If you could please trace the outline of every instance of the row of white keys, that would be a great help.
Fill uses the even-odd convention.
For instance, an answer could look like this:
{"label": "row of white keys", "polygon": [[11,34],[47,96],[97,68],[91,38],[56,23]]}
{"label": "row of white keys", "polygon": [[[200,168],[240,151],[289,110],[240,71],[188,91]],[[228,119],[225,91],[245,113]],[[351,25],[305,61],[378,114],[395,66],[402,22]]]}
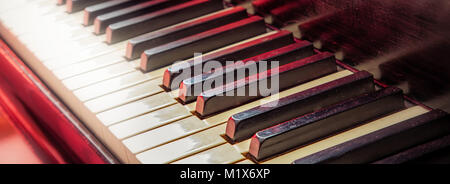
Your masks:
{"label": "row of white keys", "polygon": [[[101,45],[101,38],[95,37],[90,33],[81,31],[84,28],[80,25],[78,16],[83,15],[80,13],[72,17],[62,14],[51,15],[42,17],[37,16],[39,21],[35,20],[27,20],[21,21],[24,26],[24,30],[30,31],[19,36],[19,40],[38,56],[40,60],[44,62],[49,59],[54,58],[58,58],[57,62],[62,63],[70,57],[68,53],[72,52],[77,53],[81,52],[87,48],[97,45]],[[64,16],[70,20],[59,22],[53,20],[57,16]],[[24,14],[23,16],[27,18],[34,16],[19,11],[18,14]],[[18,32],[14,28],[10,30],[16,33]],[[12,26],[16,24],[8,23]],[[57,56],[64,56],[65,58]]]}
{"label": "row of white keys", "polygon": [[57,7],[51,4],[44,6],[48,7],[55,8],[47,11],[38,12],[44,8],[35,5],[34,3],[30,3],[22,7],[17,9],[6,13],[1,15],[3,21],[9,29],[18,35],[33,34],[49,32],[55,33],[56,28],[74,27],[81,28],[81,26],[74,21],[79,17],[80,14],[73,14],[76,16],[69,16],[65,13],[61,7]]}
{"label": "row of white keys", "polygon": [[[63,20],[73,20],[73,17],[69,17],[62,19],[62,17],[57,15],[62,15],[59,7],[53,5],[46,0],[39,0],[36,2],[28,3],[19,8],[6,12],[1,15],[5,23],[9,24],[9,28],[19,35],[20,35],[36,31],[40,27],[52,22],[45,21],[50,17],[56,17],[52,21]],[[29,29],[33,27],[35,29]]]}
{"label": "row of white keys", "polygon": [[[152,72],[144,74],[136,70],[136,63],[123,61],[119,53],[112,57],[104,55],[98,59],[96,58],[83,61],[61,61],[59,57],[55,57],[50,51],[58,51],[54,48],[60,46],[65,47],[71,43],[75,42],[74,46],[68,48],[74,52],[78,52],[82,50],[86,50],[86,41],[90,38],[102,38],[81,33],[78,37],[74,38],[73,34],[62,34],[66,31],[71,30],[78,30],[78,25],[74,25],[75,28],[67,29],[70,26],[57,27],[61,23],[72,22],[72,20],[68,20],[48,25],[50,26],[56,26],[54,30],[37,38],[39,31],[23,33],[21,38],[33,51],[47,54],[41,54],[42,57],[48,60],[43,62],[61,79],[68,89],[73,90],[75,94],[85,103],[87,108],[90,108],[105,125],[108,126],[121,122],[121,124],[116,126],[125,134],[139,134],[134,127],[139,126],[139,131],[143,131],[159,127],[181,119],[188,119],[192,116],[190,112],[165,93],[162,93],[162,88],[159,87],[163,73],[166,68]],[[56,37],[64,42],[55,41],[51,43],[52,47],[46,49],[42,46],[46,39],[51,39],[52,35],[61,34]],[[77,70],[73,67],[78,65],[79,70],[85,66],[92,66],[91,68],[83,71]],[[94,48],[103,43],[92,41],[93,46],[88,46],[89,49]],[[106,60],[111,60],[111,63],[102,64]],[[75,18],[81,15],[76,13]],[[104,44],[105,49],[108,45]],[[64,71],[73,71],[67,73]],[[67,54],[63,51],[59,52]],[[129,124],[135,126],[127,126]],[[53,59],[48,56],[53,56]]]}
{"label": "row of white keys", "polygon": [[[64,67],[60,68],[54,70],[55,75],[57,75],[59,79],[66,81],[68,80],[72,82],[66,82],[69,83],[76,83],[81,84],[86,81],[80,79],[84,78],[83,75],[90,75],[84,72],[94,72],[98,69],[104,67],[114,67],[110,65],[115,65],[119,63],[126,62],[122,57],[123,52],[116,51],[112,53],[94,58],[90,60],[68,65]],[[163,67],[163,68],[147,73],[141,75],[148,76],[147,79],[151,79],[162,76],[164,71],[169,67]],[[135,65],[135,68],[139,68],[140,61],[139,59],[131,62]],[[258,36],[232,45],[232,46],[237,44],[251,41],[255,39],[260,37]],[[74,89],[78,89],[78,85],[74,87],[72,86],[68,86],[69,88]],[[221,50],[220,49],[204,54],[206,55]],[[79,90],[84,91],[84,88]],[[75,69],[82,69],[80,70],[73,70]],[[77,90],[75,93],[79,93]],[[141,80],[137,82],[142,82]]]}
{"label": "row of white keys", "polygon": [[[145,74],[136,70],[136,62],[125,62],[119,53],[112,56],[110,54],[99,59],[95,58],[81,63],[76,69],[72,67],[77,65],[70,62],[79,62],[73,60],[68,62],[55,57],[54,62],[51,60],[44,63],[51,69],[58,68],[59,66],[68,65],[67,67],[55,72],[60,79],[65,79],[63,82],[69,90],[75,90],[75,94],[79,95],[83,101],[92,100],[86,103],[89,108],[94,104],[102,103],[102,106],[95,107],[94,112],[104,112],[98,116],[102,119],[103,114],[108,114],[110,109],[113,113],[115,110],[111,108],[144,98],[141,101],[128,105],[132,107],[138,104],[146,107],[142,108],[142,113],[151,112],[156,105],[160,108],[176,103],[173,99],[165,98],[171,100],[159,100],[163,94],[156,94],[163,91],[159,86],[161,79],[154,79],[163,75],[161,70]],[[33,38],[40,32],[30,32],[24,35],[24,40],[29,47],[35,48],[45,48],[42,43],[46,39],[50,39],[51,35],[45,35],[37,39]],[[89,50],[85,55],[91,57],[97,56],[92,54],[92,48],[96,48],[98,46],[93,46],[88,49],[86,49],[86,44],[81,42],[87,37],[104,39],[103,36],[95,36],[88,32],[88,36],[79,39],[79,47],[71,48],[75,52],[79,52],[83,50]],[[109,46],[99,41],[89,41],[93,44],[102,45],[96,50],[94,49],[93,52],[99,53],[103,52],[105,53],[117,48],[117,44]],[[51,34],[67,31],[62,29],[55,29]],[[78,69],[86,69],[82,66],[94,66],[89,70],[75,70]],[[68,17],[74,17],[79,18],[82,13],[78,13],[74,16],[62,15]],[[55,41],[54,45],[66,47],[66,45]],[[107,104],[103,103],[105,100],[108,102],[112,99],[118,100]],[[156,97],[156,101],[151,98],[152,94]],[[109,63],[104,64],[105,61],[111,61],[110,65]],[[63,71],[73,71],[67,74]],[[59,25],[62,22],[57,22],[55,26]],[[134,113],[126,113],[127,116]],[[64,40],[70,42],[68,38]],[[80,26],[77,23],[75,27]],[[41,49],[40,51],[45,51],[45,49]],[[97,86],[92,84],[98,83]],[[85,28],[82,29],[87,32]],[[101,97],[97,99],[94,98]]]}
{"label": "row of white keys", "polygon": [[[72,92],[78,97],[78,99],[84,102],[90,100],[115,92],[122,90],[149,80],[153,80],[162,76],[163,71],[156,71],[148,73],[143,73],[139,71],[134,71],[118,77],[109,79],[89,86],[84,87]],[[159,85],[163,81],[155,80]],[[159,87],[160,86],[154,86]]]}
{"label": "row of white keys", "polygon": [[[368,123],[330,137],[303,147],[300,147],[294,150],[258,163],[262,164],[289,164],[298,159],[332,147],[345,142],[381,129],[420,115],[430,111],[420,106],[414,106],[396,113],[383,117]],[[227,143],[225,143],[218,147],[212,148],[172,163],[192,164],[195,163],[207,163],[211,164],[224,163],[233,163],[242,161],[244,155],[248,152],[250,140],[247,140],[233,146]],[[245,162],[249,163],[252,161],[248,160]]]}
{"label": "row of white keys", "polygon": [[147,97],[143,99],[117,107],[116,108],[99,113],[97,116],[102,123],[106,126],[108,126],[140,116],[150,112],[152,112],[177,103],[177,102],[165,93],[159,93],[152,96]]}
{"label": "row of white keys", "polygon": [[[107,95],[87,101],[86,104],[95,113],[102,112],[98,114],[99,119],[107,126],[113,125],[111,131],[118,133],[120,138],[131,137],[126,140],[135,140],[132,136],[149,130],[159,130],[160,125],[166,128],[164,125],[181,125],[188,120],[193,118],[187,110],[181,107],[173,100],[163,100],[171,98],[160,91],[150,88],[142,88],[142,86],[153,84],[151,80],[129,88],[110,93],[106,93]],[[93,70],[83,74],[66,77],[64,84],[71,90],[94,86],[95,83],[129,73],[133,73],[133,67],[128,63],[120,60],[118,63],[110,65],[99,70]],[[214,153],[219,153],[224,150],[230,150],[230,145],[226,144],[219,134],[214,134],[217,139],[222,145],[218,146],[220,143],[208,144],[206,140],[204,148],[206,149],[215,146],[219,147],[207,151],[200,155],[208,155],[209,152]],[[203,121],[195,121],[204,123],[205,126],[200,125],[196,131],[220,124],[226,121],[227,115],[222,115],[222,118],[213,118]],[[241,153],[229,154],[230,158],[222,158],[213,162],[225,161],[228,162],[236,162],[243,159]],[[67,62],[62,62],[57,61],[57,64],[61,63],[61,65],[47,65],[51,69],[57,68],[66,64],[70,67],[73,61]],[[119,101],[107,104],[103,102],[107,102],[116,97],[121,98]],[[134,152],[145,147],[137,144],[136,148],[129,148]],[[171,118],[169,111],[177,112],[177,108],[179,113],[171,114],[176,116]],[[134,97],[129,94],[141,93],[138,97]],[[182,151],[180,155],[187,156]],[[121,68],[129,68],[126,70],[121,70]],[[166,118],[154,118],[161,116]],[[221,128],[221,134],[225,130]],[[182,119],[178,123],[177,119]],[[144,99],[134,101],[140,98]],[[127,131],[118,131],[120,130],[129,130]],[[136,135],[137,139],[141,137]],[[203,149],[197,149],[199,152]],[[180,138],[174,136],[175,139]],[[202,157],[198,154],[197,157]],[[151,121],[152,123],[146,122]]]}
{"label": "row of white keys", "polygon": [[110,54],[108,54],[94,58],[87,61],[76,63],[60,68],[53,70],[54,75],[59,79],[62,80],[95,70],[101,68],[115,64],[120,62],[124,62],[126,60],[122,57],[123,53],[118,52],[114,52]]}
{"label": "row of white keys", "polygon": [[[95,36],[80,24],[83,12],[81,12],[71,15],[67,15],[63,9],[58,9],[57,13],[41,16],[36,12],[26,13],[25,10],[30,9],[30,10],[39,9],[40,5],[35,3],[27,4],[27,8],[21,9],[17,11],[11,11],[6,20],[12,21],[6,25],[14,25],[10,30],[20,35],[19,39],[29,47],[29,49],[38,55],[39,59],[45,63],[48,68],[53,69],[74,63],[87,60],[91,58],[112,52],[116,50],[125,48],[125,43],[117,44],[110,46],[104,43],[104,36]],[[48,3],[47,7],[57,7],[52,3]],[[10,17],[20,17],[19,21]],[[13,22],[20,22],[20,24],[13,24]],[[23,19],[31,19],[29,20],[21,20]],[[60,19],[62,21],[54,21]],[[25,33],[20,33],[22,31]]]}
{"label": "row of white keys", "polygon": [[92,71],[63,80],[63,84],[70,90],[76,90],[90,85],[96,83],[112,78],[136,71],[133,64],[133,63],[128,62],[125,61]]}
{"label": "row of white keys", "polygon": [[13,10],[17,8],[19,8],[23,5],[27,3],[32,0],[13,0],[15,1],[7,0],[0,0],[0,14],[4,14],[2,13],[7,12]]}
{"label": "row of white keys", "polygon": [[415,117],[423,114],[430,111],[420,106],[414,106],[403,110],[375,120],[363,125],[354,128],[338,134],[319,141],[309,145],[304,146],[268,160],[261,162],[263,164],[289,164],[296,160],[340,144],[345,142],[381,129],[394,125],[401,122]]}
{"label": "row of white keys", "polygon": [[[91,100],[106,94],[125,89],[125,88],[162,76],[167,67],[162,68],[148,73],[144,73],[127,68],[122,68],[120,76],[116,75],[118,72],[107,72],[97,76],[102,79],[111,78],[100,82],[98,81],[86,82],[86,79],[92,77],[96,73],[100,73],[101,70],[107,71],[109,69],[113,70],[117,66],[127,63],[121,56],[121,52],[116,52],[114,53],[102,56],[87,61],[74,64],[58,69],[54,70],[54,72],[66,85],[70,89],[74,89],[74,94],[82,101]],[[132,62],[135,66],[135,68],[139,68],[139,59]],[[73,70],[81,67],[86,72],[82,72],[79,70]],[[253,40],[253,38],[239,42],[241,43]],[[159,88],[159,85],[154,87]],[[86,84],[90,82],[90,85]],[[214,53],[215,51],[209,52]]]}
{"label": "row of white keys", "polygon": [[[122,101],[115,102],[110,104],[106,104],[101,108],[92,110],[95,112],[102,112],[97,116],[104,122],[106,126],[120,122],[125,121],[116,125],[112,128],[121,126],[126,127],[133,127],[133,125],[137,125],[141,122],[155,116],[154,114],[165,114],[161,111],[167,111],[167,109],[159,109],[176,103],[173,101],[168,101],[160,100],[169,97],[162,94],[153,94],[160,92],[156,90],[144,92],[144,88],[139,88],[143,85],[148,84],[144,82],[136,86],[114,93],[86,102],[87,106],[93,107],[112,98],[122,96]],[[88,86],[106,79],[116,77],[115,75],[122,75],[132,71],[132,65],[127,65],[126,62],[118,62],[117,64],[113,64],[105,68],[73,76],[67,78],[64,82],[68,88],[73,90]],[[179,113],[181,116],[170,118],[165,121],[163,120],[154,120],[156,125],[149,126],[147,123],[140,129],[152,129],[175,120],[184,118],[189,119],[190,114],[186,113]],[[231,148],[229,145],[225,144],[202,154],[206,156],[208,152],[217,153],[221,152],[217,150],[226,150]],[[142,98],[149,95],[154,95],[114,109],[111,108],[136,100],[136,98]],[[243,159],[240,154],[229,154],[234,158],[236,162]],[[141,96],[132,98],[130,95],[137,92],[141,92]],[[209,124],[210,127],[224,122],[224,120]],[[136,134],[140,132],[135,129],[129,131],[129,134]],[[139,115],[140,113],[145,115],[133,119],[129,119],[130,117]],[[130,68],[130,70],[123,71],[118,68]],[[126,114],[117,116],[118,112],[126,112],[121,114]],[[98,77],[94,80],[88,81],[95,76]],[[122,134],[123,138],[131,135]],[[137,112],[132,109],[140,108]],[[224,159],[229,161],[233,158]],[[219,163],[219,160],[214,161]],[[70,65],[72,63],[66,62]],[[52,69],[52,65],[47,65],[51,67]]]}
{"label": "row of white keys", "polygon": [[[194,126],[190,127],[182,121],[178,122],[174,122],[166,126],[137,135],[124,140],[124,144],[129,148],[131,152],[137,154],[137,158],[144,163],[162,163],[175,161],[188,156],[193,153],[190,151],[177,150],[172,144],[178,144],[177,142],[182,141],[180,142],[186,141],[183,139],[202,139],[197,136],[217,137],[217,139],[221,140],[220,144],[224,144],[227,142],[220,136],[225,133],[225,129],[224,124],[232,114],[240,112],[262,104],[260,103],[271,98],[266,96],[266,98],[237,107],[203,120],[195,119],[198,121],[192,120],[189,122],[193,122]],[[280,98],[297,92],[302,91],[333,80],[350,75],[350,71],[345,70],[298,86],[292,88],[279,93]],[[201,151],[203,151],[217,145],[215,141],[213,145],[207,142],[203,142],[200,144],[193,144],[191,150],[197,150],[202,147]],[[174,132],[174,142],[167,141],[165,138],[155,137],[155,135],[164,135],[160,132]],[[178,157],[171,158],[169,161],[163,159],[159,160],[154,156],[168,154],[172,152],[177,152]],[[213,127],[219,125],[220,131],[211,130],[210,132],[208,128]],[[164,141],[171,142],[163,145]],[[112,128],[120,124],[121,123],[109,127]],[[201,134],[196,133],[200,131],[205,132]],[[151,139],[154,141],[146,141]],[[223,149],[227,149],[225,145]]]}
{"label": "row of white keys", "polygon": [[153,95],[157,93],[163,92],[163,90],[157,87],[160,82],[161,78],[156,79],[144,82],[126,89],[111,93],[89,101],[85,102],[86,107],[91,110],[91,112],[97,113],[105,111],[121,105],[127,104],[127,103],[141,99],[145,97]]}

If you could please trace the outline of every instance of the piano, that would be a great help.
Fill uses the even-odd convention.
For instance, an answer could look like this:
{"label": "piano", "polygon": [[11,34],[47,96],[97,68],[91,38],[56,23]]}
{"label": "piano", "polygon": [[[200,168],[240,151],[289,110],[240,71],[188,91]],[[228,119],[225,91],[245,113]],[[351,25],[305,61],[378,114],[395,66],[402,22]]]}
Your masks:
{"label": "piano", "polygon": [[403,163],[450,163],[449,78],[450,3],[444,0],[419,0],[399,2],[389,2],[348,0],[84,0],[0,0],[1,76],[13,94],[59,151],[67,163],[220,164],[289,164],[360,163],[392,164]]}

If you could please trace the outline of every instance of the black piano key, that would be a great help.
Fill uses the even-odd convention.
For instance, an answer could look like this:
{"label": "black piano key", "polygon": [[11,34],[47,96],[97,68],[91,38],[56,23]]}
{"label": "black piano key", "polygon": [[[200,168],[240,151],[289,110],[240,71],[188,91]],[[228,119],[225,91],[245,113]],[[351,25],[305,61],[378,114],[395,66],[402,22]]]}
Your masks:
{"label": "black piano key", "polygon": [[72,13],[80,11],[84,9],[89,6],[100,3],[107,1],[108,0],[67,0],[66,3],[66,10],[68,13]]}
{"label": "black piano key", "polygon": [[243,40],[262,34],[266,32],[265,24],[262,18],[257,16],[253,16],[239,21],[194,35],[145,51],[141,57],[141,70],[144,72],[148,72],[184,59],[190,58],[196,53],[203,53],[211,51],[228,45]]}
{"label": "black piano key", "polygon": [[[229,65],[231,66],[226,66],[221,69],[217,69],[212,72],[205,73],[201,75],[195,76],[191,78],[184,80],[181,85],[179,98],[185,103],[193,102],[202,91],[198,90],[194,90],[202,86],[206,83],[210,83],[217,80],[223,80],[221,84],[226,84],[228,77],[234,81],[241,79],[245,77],[248,77],[249,73],[245,71],[246,65]],[[245,63],[254,62],[259,72],[263,71],[259,68],[259,61],[268,61],[266,62],[278,61],[279,65],[283,65],[293,61],[299,60],[314,55],[314,49],[311,43],[306,41],[293,44],[280,48],[246,59],[241,62]],[[238,75],[238,70],[244,71],[246,73],[243,75]],[[268,65],[266,69],[271,69],[272,65]],[[215,88],[214,84],[212,87]]]}
{"label": "black piano key", "polygon": [[450,134],[442,137],[407,149],[374,162],[372,164],[450,164]]}
{"label": "black piano key", "polygon": [[238,45],[215,52],[213,54],[205,55],[201,58],[202,62],[195,63],[193,58],[187,61],[171,67],[165,71],[163,79],[163,86],[167,89],[171,90],[177,89],[182,81],[183,80],[197,75],[194,70],[195,67],[202,65],[211,60],[217,61],[223,64],[227,61],[235,61],[240,60],[260,54],[275,49],[294,43],[294,41],[292,33],[288,31],[281,31],[276,33],[265,36],[254,40],[239,44]]}
{"label": "black piano key", "polygon": [[424,114],[368,134],[346,142],[321,151],[303,158],[294,161],[295,164],[345,164],[360,164],[372,162],[407,148],[450,133],[450,122],[442,120],[442,117],[446,116],[446,113],[440,110],[435,110]]}
{"label": "black piano key", "polygon": [[235,4],[246,2],[248,0],[224,0],[225,2]]}
{"label": "black piano key", "polygon": [[128,19],[149,13],[169,7],[178,4],[188,1],[189,0],[150,0],[150,1],[142,3],[129,7],[101,15],[96,18],[94,22],[94,34],[101,34],[105,33],[107,27],[112,24]]}
{"label": "black piano key", "polygon": [[110,44],[119,42],[145,33],[150,32],[175,24],[185,21],[223,9],[223,5],[221,2],[213,0],[194,0],[188,2],[164,9],[151,13],[112,24],[107,28],[106,33],[106,42]]}
{"label": "black piano key", "polygon": [[202,32],[234,22],[243,19],[247,17],[247,13],[245,8],[239,7],[235,7],[217,13],[211,14],[208,16],[190,21],[174,26],[162,29],[146,34],[137,37],[130,40],[127,46],[126,54],[126,58],[131,60],[140,57],[143,52],[147,49],[150,49],[160,45],[178,40],[188,36]]}
{"label": "black piano key", "polygon": [[392,87],[381,90],[373,93],[365,94],[319,110],[309,114],[288,121],[256,133],[251,140],[249,152],[254,159],[261,160],[274,155],[319,139],[349,128],[362,123],[404,108],[403,95],[400,89]]}
{"label": "black piano key", "polygon": [[100,15],[114,11],[121,9],[141,3],[147,0],[112,0],[95,5],[91,6],[85,8],[84,12],[84,16],[83,25],[88,26],[92,25],[93,24],[96,17]]}
{"label": "black piano key", "polygon": [[232,141],[241,141],[249,138],[258,131],[265,129],[285,121],[287,121],[304,114],[312,112],[326,106],[334,104],[349,98],[374,91],[373,75],[365,71],[362,71],[321,85],[308,90],[304,91],[282,98],[275,102],[272,102],[232,115],[227,122],[226,134]]}
{"label": "black piano key", "polygon": [[264,14],[268,14],[270,11],[271,10],[276,8],[286,3],[286,1],[270,0],[254,0],[256,1],[252,1],[252,5],[257,12]]}
{"label": "black piano key", "polygon": [[[262,91],[263,92],[268,95],[278,93],[276,92],[314,79],[330,73],[336,72],[337,68],[333,54],[326,52],[309,57],[275,68],[274,68],[228,84],[211,89],[201,93],[197,98],[196,111],[200,116],[207,116],[233,107],[238,106],[253,100],[263,97]],[[267,90],[263,90],[260,87],[262,83],[267,83],[267,86],[271,85],[272,80],[279,80],[273,82],[278,82],[278,89],[269,87]],[[238,94],[243,91],[246,94]]]}

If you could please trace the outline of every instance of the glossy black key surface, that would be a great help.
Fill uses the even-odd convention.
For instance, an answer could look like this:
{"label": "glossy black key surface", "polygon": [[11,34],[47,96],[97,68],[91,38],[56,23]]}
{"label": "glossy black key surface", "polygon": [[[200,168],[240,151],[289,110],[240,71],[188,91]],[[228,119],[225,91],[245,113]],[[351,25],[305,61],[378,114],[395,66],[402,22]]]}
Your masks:
{"label": "glossy black key surface", "polygon": [[108,0],[67,0],[66,3],[66,10],[68,13],[72,13],[80,11],[84,9],[89,6],[100,3],[107,1]]}
{"label": "glossy black key surface", "polygon": [[272,102],[232,115],[227,122],[226,134],[232,141],[241,141],[249,138],[257,132],[275,125],[314,111],[326,106],[334,104],[349,98],[374,91],[373,75],[365,71],[362,71],[318,86],[280,99],[277,101]]}
{"label": "glossy black key surface", "polygon": [[205,53],[228,45],[237,42],[262,34],[266,32],[265,24],[262,18],[257,16],[253,16],[239,21],[194,35],[154,48],[145,51],[141,57],[141,65],[140,69],[144,72],[148,72],[172,64],[177,61],[181,61],[193,57],[195,53]]}
{"label": "glossy black key surface", "polygon": [[172,25],[185,21],[223,9],[223,4],[218,1],[212,0],[195,0],[174,6],[151,13],[112,24],[107,28],[106,33],[106,42],[110,44],[126,40],[133,37],[146,33],[150,32]]}
{"label": "glossy black key surface", "polygon": [[346,100],[342,102],[285,122],[256,133],[251,140],[249,152],[254,159],[261,160],[277,154],[333,134],[365,122],[396,111],[404,108],[403,95],[400,89],[392,87]]}
{"label": "glossy black key surface", "polygon": [[406,163],[406,164],[410,163],[415,164],[450,164],[450,135],[446,135],[446,136],[424,143],[407,149],[400,152],[384,158],[380,160],[374,162],[371,164],[402,164]]}
{"label": "glossy black key surface", "polygon": [[105,33],[107,27],[112,24],[128,19],[149,13],[163,9],[168,7],[188,1],[189,0],[152,0],[145,2],[129,7],[101,15],[96,18],[94,22],[94,34],[101,34]]}
{"label": "glossy black key surface", "polygon": [[248,17],[245,8],[239,7],[234,7],[236,8],[231,8],[215,13],[210,14],[207,16],[192,20],[152,32],[139,36],[130,40],[127,46],[126,54],[126,58],[130,60],[140,57],[143,52],[148,49],[181,39],[185,37],[189,36],[231,23]]}
{"label": "glossy black key surface", "polygon": [[331,164],[335,163],[346,164],[359,164],[372,162],[400,151],[407,148],[450,133],[450,122],[443,119],[447,114],[443,111],[439,110],[434,110],[410,119],[382,129],[354,139],[321,151],[300,159],[293,162],[296,164]]}
{"label": "glossy black key surface", "polygon": [[[197,74],[194,70],[194,68],[203,68],[202,65],[211,60],[217,61],[223,64],[227,61],[236,61],[255,56],[256,55],[294,43],[294,40],[291,32],[287,31],[279,31],[279,32],[272,34],[256,39],[243,43],[238,44],[234,46],[215,52],[211,54],[203,55],[201,58],[202,62],[198,62],[196,63],[194,59],[190,59],[184,62],[176,64],[167,69],[164,74],[163,81],[163,85],[165,88],[170,90],[177,89],[182,81],[182,80],[201,74],[201,72]],[[209,72],[208,70],[203,72]]]}
{"label": "glossy black key surface", "polygon": [[[284,64],[311,56],[314,54],[314,49],[311,43],[307,41],[303,41],[280,48],[243,60],[239,63],[226,66],[222,68],[187,79],[184,80],[180,92],[179,98],[185,103],[193,102],[202,91],[198,90],[196,91],[193,89],[198,89],[206,83],[212,83],[212,88],[216,87],[217,84],[212,82],[222,80],[221,84],[225,84],[229,81],[235,81],[249,76],[251,72],[246,72],[246,68],[253,68],[260,72],[261,72],[275,66],[270,63],[273,61],[277,61],[279,66]],[[264,69],[260,68],[260,61],[266,61],[268,65]],[[254,63],[254,66],[251,64]]]}
{"label": "glossy black key surface", "polygon": [[[197,98],[196,111],[200,116],[207,116],[230,108],[244,104],[250,101],[255,100],[264,96],[276,93],[287,88],[306,82],[330,73],[336,72],[337,68],[335,62],[334,55],[328,52],[324,52],[310,57],[286,64],[282,66],[265,71],[237,81],[202,92]],[[270,87],[272,80],[277,80],[273,83],[278,83],[278,87]],[[261,84],[266,83],[267,89],[263,89]],[[241,94],[240,92],[245,92]]]}
{"label": "glossy black key surface", "polygon": [[106,2],[105,2],[91,6],[85,8],[84,12],[84,16],[83,25],[88,26],[92,25],[93,24],[96,17],[100,15],[124,8],[143,2],[147,0],[111,0]]}

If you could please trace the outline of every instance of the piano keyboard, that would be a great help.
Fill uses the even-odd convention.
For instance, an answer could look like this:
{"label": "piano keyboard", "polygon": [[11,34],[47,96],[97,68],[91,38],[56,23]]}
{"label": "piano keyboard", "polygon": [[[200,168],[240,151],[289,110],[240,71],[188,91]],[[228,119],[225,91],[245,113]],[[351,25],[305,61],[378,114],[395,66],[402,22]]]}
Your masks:
{"label": "piano keyboard", "polygon": [[[383,88],[375,84],[370,72],[350,70],[337,64],[333,54],[315,50],[311,42],[295,39],[292,32],[285,30],[277,30],[265,24],[264,17],[248,14],[255,12],[248,5],[231,7],[219,0],[18,0],[12,1],[2,0],[0,4],[0,34],[49,87],[122,163],[172,163],[176,164],[195,163],[281,164],[298,163],[371,163],[415,145],[446,135],[450,132],[447,113],[439,110],[432,110],[405,100],[401,90],[394,87]],[[218,86],[211,90],[192,94],[194,86],[207,84],[227,74],[235,74],[236,70],[226,70],[194,76],[195,60],[202,56],[203,63],[214,59],[224,65],[226,61],[280,61],[280,66],[262,71],[256,76],[245,76],[237,79],[226,87]],[[258,82],[269,80],[269,77],[279,77],[280,92],[269,96],[262,95],[224,96],[227,92],[236,92]],[[192,71],[190,75],[180,74],[180,70]],[[194,52],[205,54],[194,58]],[[389,158],[381,161],[389,163]]]}

